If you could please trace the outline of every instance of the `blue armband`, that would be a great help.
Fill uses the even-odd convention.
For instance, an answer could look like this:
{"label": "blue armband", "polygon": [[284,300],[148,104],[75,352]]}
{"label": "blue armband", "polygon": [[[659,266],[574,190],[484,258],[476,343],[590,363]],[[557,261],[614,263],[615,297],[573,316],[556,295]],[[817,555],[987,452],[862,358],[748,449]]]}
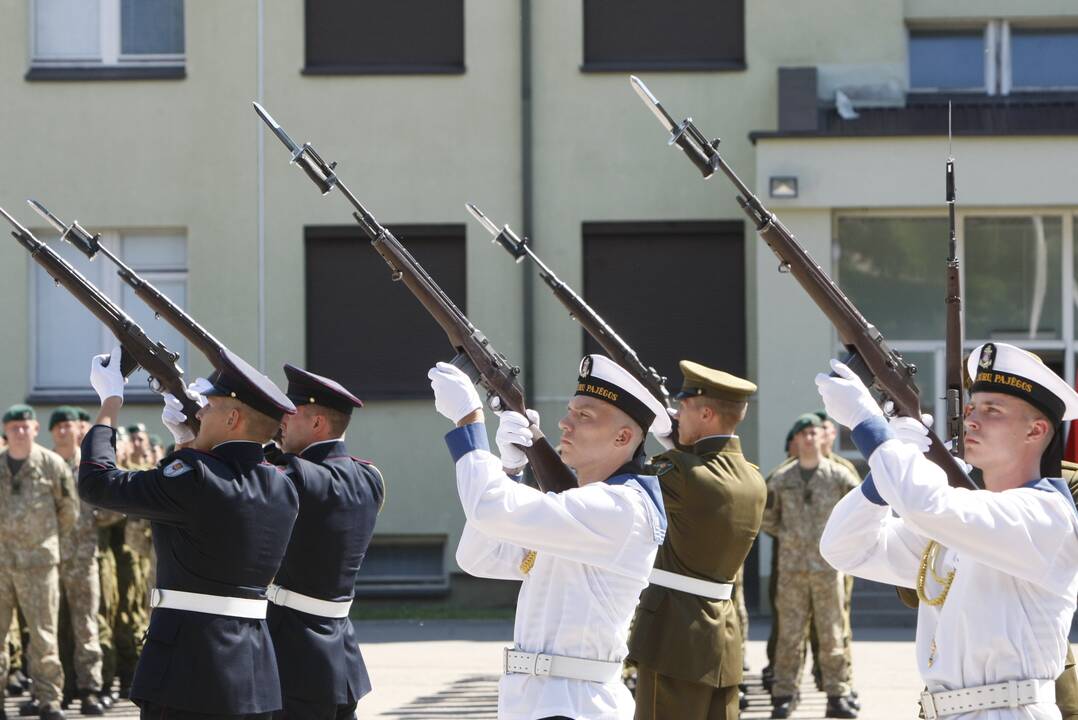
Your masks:
{"label": "blue armband", "polygon": [[867,462],[879,445],[895,437],[886,419],[882,415],[873,417],[860,423],[852,431],[852,437],[855,444]]}
{"label": "blue armband", "polygon": [[887,506],[888,504],[880,495],[875,486],[874,480],[870,472],[865,478],[860,487],[862,492],[866,499],[875,504],[882,506]]}
{"label": "blue armband", "polygon": [[455,429],[446,434],[445,439],[454,463],[467,454],[475,450],[483,450],[490,451],[484,422],[476,422]]}

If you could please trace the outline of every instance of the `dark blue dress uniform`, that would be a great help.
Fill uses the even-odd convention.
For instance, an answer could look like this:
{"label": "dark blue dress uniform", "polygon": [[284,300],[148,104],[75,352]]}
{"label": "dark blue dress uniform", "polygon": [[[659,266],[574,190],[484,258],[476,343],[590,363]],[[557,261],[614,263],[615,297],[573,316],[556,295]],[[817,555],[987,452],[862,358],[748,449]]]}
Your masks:
{"label": "dark blue dress uniform", "polygon": [[[300,504],[295,487],[280,469],[265,461],[260,443],[237,441],[221,443],[208,452],[181,448],[152,470],[124,471],[115,466],[115,429],[96,424],[83,439],[79,481],[79,495],[89,504],[150,520],[157,557],[157,588],[225,599],[265,600],[267,587],[280,566]],[[282,707],[276,658],[266,620],[155,606],[133,680],[131,696],[147,713],[147,706],[179,718],[186,713],[232,716],[267,714]],[[294,409],[277,387],[263,388],[264,376],[242,377],[253,371],[244,363],[216,373],[210,379],[215,386],[211,394],[227,394],[274,418]]]}
{"label": "dark blue dress uniform", "polygon": [[[298,491],[301,509],[274,585],[316,600],[345,604],[353,599],[356,577],[367,550],[385,494],[381,474],[371,463],[350,456],[342,439],[315,443],[298,454],[284,454],[279,460]],[[350,618],[329,617],[273,603],[272,588],[268,619],[280,670],[285,717],[289,720],[350,717],[357,701],[372,689]],[[286,364],[285,370],[289,380],[288,397],[297,404],[319,404],[346,414],[363,403],[336,382]]]}

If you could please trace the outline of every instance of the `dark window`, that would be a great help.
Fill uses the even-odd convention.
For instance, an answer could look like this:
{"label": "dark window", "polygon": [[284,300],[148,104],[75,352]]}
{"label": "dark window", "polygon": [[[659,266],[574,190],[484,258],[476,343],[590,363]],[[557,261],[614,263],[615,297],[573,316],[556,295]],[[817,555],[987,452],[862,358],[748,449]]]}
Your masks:
{"label": "dark window", "polygon": [[986,90],[985,67],[985,56],[986,48],[983,30],[957,31],[911,31],[909,39],[909,58],[910,84],[912,89],[956,90]]}
{"label": "dark window", "polygon": [[584,0],[584,71],[663,70],[740,70],[745,68],[744,0]]}
{"label": "dark window", "polygon": [[[583,228],[584,248],[584,288],[586,299],[639,355],[642,361],[668,378],[667,387],[674,392],[683,381],[677,363],[684,358],[745,377],[746,362],[744,233],[741,221],[725,222],[659,222],[585,223]],[[584,342],[588,353],[603,351],[588,335]]]}
{"label": "dark window", "polygon": [[305,74],[458,73],[464,71],[464,17],[463,0],[348,0],[306,0],[305,33],[306,41]]}
{"label": "dark window", "polygon": [[1078,87],[1078,29],[1045,30],[1011,29],[1012,84],[1014,88],[1045,88]]}
{"label": "dark window", "polygon": [[[310,227],[306,229],[306,361],[309,370],[335,378],[363,399],[391,399],[431,397],[427,371],[438,360],[450,360],[453,352],[443,331],[403,284],[392,281],[389,267],[356,226],[339,227]],[[465,307],[465,230],[463,225],[392,226],[393,233],[463,312]]]}

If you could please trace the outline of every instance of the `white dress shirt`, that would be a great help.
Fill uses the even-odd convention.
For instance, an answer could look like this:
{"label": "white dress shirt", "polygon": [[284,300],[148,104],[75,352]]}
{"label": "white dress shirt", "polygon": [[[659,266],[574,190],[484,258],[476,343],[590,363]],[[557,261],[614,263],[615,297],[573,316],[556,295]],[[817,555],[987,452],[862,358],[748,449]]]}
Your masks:
{"label": "white dress shirt", "polygon": [[[1045,480],[1002,492],[949,488],[944,472],[910,445],[888,438],[869,454],[871,476],[862,492],[851,492],[835,507],[821,540],[821,553],[838,570],[874,581],[915,588],[923,551],[931,539],[941,545],[934,573],[943,579],[953,570],[955,575],[945,602],[939,607],[920,602],[915,645],[919,671],[930,692],[954,690],[1013,680],[1054,679],[1062,673],[1078,587],[1078,518],[1072,500]],[[1060,718],[1058,708],[1049,702],[1015,708],[984,710],[947,718],[986,720],[1018,718]],[[943,589],[928,570],[925,593],[935,599]],[[871,501],[873,485],[879,496]]]}
{"label": "white dress shirt", "polygon": [[[626,655],[629,625],[641,591],[645,588],[665,527],[665,517],[635,476],[620,484],[595,483],[556,494],[546,494],[512,480],[503,472],[500,460],[486,449],[485,432],[479,424],[456,430],[447,437],[455,458],[458,490],[467,521],[456,555],[457,563],[474,576],[523,581],[518,598],[513,643],[521,650],[620,663]],[[605,683],[518,674],[504,675],[500,681],[498,717],[503,720],[532,720],[560,715],[579,720],[632,720],[635,703],[620,678]],[[538,553],[529,573],[520,567],[530,549]]]}

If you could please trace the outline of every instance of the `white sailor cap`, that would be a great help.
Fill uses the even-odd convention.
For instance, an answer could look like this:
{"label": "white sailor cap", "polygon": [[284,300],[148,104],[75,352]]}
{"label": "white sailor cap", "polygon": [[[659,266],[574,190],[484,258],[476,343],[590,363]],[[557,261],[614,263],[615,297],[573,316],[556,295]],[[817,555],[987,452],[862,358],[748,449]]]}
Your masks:
{"label": "white sailor cap", "polygon": [[580,364],[576,395],[594,397],[607,402],[624,411],[645,431],[661,436],[670,434],[672,428],[671,419],[663,405],[631,374],[612,360],[602,355],[592,354],[584,357]]}
{"label": "white sailor cap", "polygon": [[967,360],[967,370],[972,383],[970,389],[971,394],[979,391],[1005,393],[1024,400],[1040,410],[1054,423],[1078,419],[1078,392],[1048,367],[1034,354],[1010,344],[1002,343],[986,343],[974,349]]}

